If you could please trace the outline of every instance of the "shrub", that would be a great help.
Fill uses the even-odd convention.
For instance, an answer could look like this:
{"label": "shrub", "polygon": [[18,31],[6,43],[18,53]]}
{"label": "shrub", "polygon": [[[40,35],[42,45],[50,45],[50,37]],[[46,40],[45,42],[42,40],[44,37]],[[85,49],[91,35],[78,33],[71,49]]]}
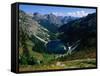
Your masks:
{"label": "shrub", "polygon": [[19,56],[19,64],[23,65],[27,65],[28,64],[27,59],[28,58],[24,55],[20,55],[22,56]]}

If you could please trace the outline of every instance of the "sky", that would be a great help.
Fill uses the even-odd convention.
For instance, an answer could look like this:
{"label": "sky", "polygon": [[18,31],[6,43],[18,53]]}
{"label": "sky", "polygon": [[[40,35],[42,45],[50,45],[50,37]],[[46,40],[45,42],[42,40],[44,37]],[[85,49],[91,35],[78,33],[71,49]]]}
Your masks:
{"label": "sky", "polygon": [[26,5],[20,4],[19,7],[19,9],[24,11],[25,12],[29,14],[33,14],[33,13],[37,12],[41,14],[48,14],[52,13],[56,15],[57,16],[67,16],[80,17],[86,16],[90,13],[92,13],[96,12],[96,9],[90,8],[78,8],[74,7],[76,8],[70,7],[62,7],[50,6],[36,5]]}

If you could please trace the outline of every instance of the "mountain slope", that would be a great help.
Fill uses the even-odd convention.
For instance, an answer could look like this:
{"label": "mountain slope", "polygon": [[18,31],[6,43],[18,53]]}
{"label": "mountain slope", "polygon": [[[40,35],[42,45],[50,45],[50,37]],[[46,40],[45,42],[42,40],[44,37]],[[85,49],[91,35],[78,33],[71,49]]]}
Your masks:
{"label": "mountain slope", "polygon": [[83,46],[91,46],[96,45],[96,29],[97,31],[96,27],[97,29],[96,22],[96,13],[92,13],[94,14],[89,14],[85,17],[75,20],[68,22],[70,23],[65,24],[59,28],[59,32],[61,33],[60,39],[61,39],[65,42],[67,43],[68,41],[70,46],[72,44],[76,41],[79,40],[81,40],[81,44],[83,44]]}
{"label": "mountain slope", "polygon": [[[27,57],[33,57],[33,55],[32,55],[34,51],[39,52],[45,52],[45,44],[48,43],[46,42],[50,40],[49,34],[50,32],[45,28],[39,24],[38,23],[37,21],[33,20],[31,16],[30,16],[24,12],[20,10],[19,11],[19,54],[20,60],[21,62],[19,63],[25,64],[25,61],[28,62],[28,59],[31,59]],[[34,58],[32,58],[33,60],[34,62]]]}

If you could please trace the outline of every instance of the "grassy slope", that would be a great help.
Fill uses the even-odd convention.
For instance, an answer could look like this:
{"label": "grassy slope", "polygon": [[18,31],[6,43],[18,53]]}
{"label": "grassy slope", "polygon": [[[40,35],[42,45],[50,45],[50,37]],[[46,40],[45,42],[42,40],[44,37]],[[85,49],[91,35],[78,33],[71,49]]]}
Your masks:
{"label": "grassy slope", "polygon": [[96,67],[96,60],[94,59],[79,59],[81,60],[77,60],[65,61],[57,61],[59,62],[56,61],[55,63],[43,65],[32,65],[34,66],[30,65],[24,66],[20,66],[19,71],[32,71],[45,70],[52,70],[61,69],[65,69],[78,68],[85,68],[92,67]]}
{"label": "grassy slope", "polygon": [[54,59],[54,55],[44,54],[46,53],[43,54],[35,52],[34,51],[34,56],[38,59],[43,61],[45,63],[33,65],[20,65],[19,71],[29,71],[44,70],[50,70],[59,69],[63,69],[78,68],[83,68],[92,67],[96,67],[96,54],[95,50],[96,52],[95,48],[88,48],[90,49],[86,49],[76,52],[77,53],[73,52],[73,54],[68,56],[62,57],[58,59]]}

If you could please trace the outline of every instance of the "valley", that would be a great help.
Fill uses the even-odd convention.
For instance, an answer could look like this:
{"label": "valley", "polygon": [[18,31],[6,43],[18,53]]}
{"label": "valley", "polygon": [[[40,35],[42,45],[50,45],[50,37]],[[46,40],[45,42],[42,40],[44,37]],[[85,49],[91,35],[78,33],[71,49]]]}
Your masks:
{"label": "valley", "polygon": [[96,24],[96,13],[88,14],[87,16],[78,18],[76,17],[67,16],[63,17],[61,16],[57,16],[52,13],[43,15],[37,12],[32,14],[31,16],[23,11],[21,10],[19,10],[19,71],[29,71],[46,70],[50,70],[55,69],[53,70],[62,69],[69,69],[74,68],[72,69],[79,68],[83,68],[96,67],[96,52],[97,38],[96,29],[97,31]]}

